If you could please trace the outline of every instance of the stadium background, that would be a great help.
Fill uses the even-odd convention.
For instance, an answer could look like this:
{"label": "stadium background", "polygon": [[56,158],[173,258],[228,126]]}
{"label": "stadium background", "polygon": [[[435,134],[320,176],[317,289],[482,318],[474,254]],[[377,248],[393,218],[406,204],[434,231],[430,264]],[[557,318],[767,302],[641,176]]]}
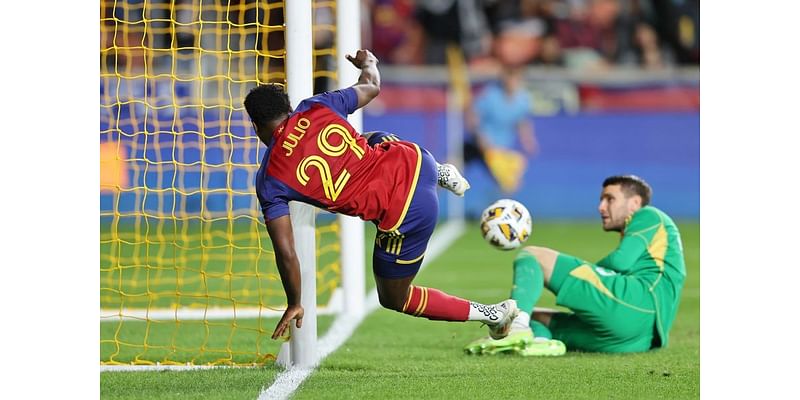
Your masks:
{"label": "stadium background", "polygon": [[[494,44],[481,54],[471,56],[472,91],[477,95],[485,83],[496,77],[496,62],[521,56],[502,50],[501,42],[514,40],[535,47],[536,43],[559,34],[525,33],[522,39],[503,33],[513,28],[493,32],[492,26],[522,25],[549,20],[541,12],[529,11],[534,15],[511,22],[510,12],[497,3],[513,3],[526,10],[525,4],[560,4],[592,10],[592,4],[614,3],[619,6],[613,27],[619,42],[626,42],[622,34],[638,23],[652,20],[655,27],[664,26],[660,39],[667,61],[654,67],[629,62],[615,64],[623,49],[608,56],[596,50],[597,56],[606,66],[560,66],[546,63],[534,52],[521,61],[528,66],[526,87],[533,97],[532,119],[542,149],[531,159],[518,191],[507,194],[529,205],[537,218],[594,218],[594,193],[603,177],[616,173],[634,173],[643,176],[656,188],[656,203],[674,217],[699,218],[699,69],[699,56],[679,64],[677,54],[690,52],[686,49],[671,50],[673,25],[696,32],[700,29],[686,27],[687,18],[695,24],[690,1],[661,15],[655,14],[665,2],[613,1],[539,1],[485,2],[495,7],[486,7],[487,26],[485,34],[494,35]],[[413,13],[423,14],[424,7],[414,9],[411,1],[372,1],[368,8],[371,21],[364,24],[364,47],[372,48],[381,61],[384,84],[381,97],[365,109],[364,130],[390,130],[431,150],[440,159],[446,159],[446,96],[449,83],[448,71],[444,64],[425,63],[425,59],[438,60],[437,52],[418,44],[417,54],[399,61],[387,47],[387,34],[402,44],[409,31],[418,30],[436,42],[441,35],[471,36],[460,32],[427,32],[424,23],[414,21]],[[193,82],[171,82],[167,77],[146,83],[144,79],[101,80],[101,99],[111,99],[114,92],[121,93],[122,106],[101,108],[100,132],[108,132],[108,113],[115,114],[115,121],[144,123],[148,132],[158,126],[170,128],[174,117],[173,94],[178,104],[193,95]],[[180,109],[183,131],[198,132],[198,121],[203,120],[205,135],[212,137],[225,131],[240,137],[247,137],[250,127],[244,123],[225,123],[219,120],[247,121],[241,110],[222,113],[213,109],[189,109]],[[162,154],[143,154],[145,136],[121,137],[122,141],[139,140],[140,144],[124,143],[124,152],[140,150],[141,154],[127,154],[131,157],[170,159],[172,137],[153,135],[148,151]],[[316,92],[334,88],[331,41],[318,41]],[[151,171],[136,175],[129,169],[114,178],[129,184],[153,179],[148,174],[168,174],[161,177],[169,181],[168,171]],[[184,162],[199,161],[198,135],[186,135]],[[232,162],[260,159],[255,145],[234,150]],[[208,195],[202,200],[207,211],[223,211],[225,207],[223,196]],[[466,197],[468,214],[475,215],[489,199],[475,195]],[[248,187],[250,174],[234,170],[230,187],[235,190]],[[138,204],[133,192],[118,198],[120,210],[131,210]],[[226,187],[226,173],[210,173],[208,188]],[[125,101],[146,96],[156,99],[146,122],[144,105]],[[480,188],[489,177],[482,168],[470,168],[470,176]],[[223,163],[224,152],[212,150],[203,155],[209,164]],[[187,212],[201,209],[199,193],[186,199]],[[234,208],[253,206],[250,198],[236,196]],[[145,204],[145,208],[172,209],[169,198],[160,204]],[[101,209],[111,208],[112,195],[101,194]],[[651,3],[650,15],[641,10],[634,12],[631,5]],[[191,65],[193,57],[187,57],[176,65]],[[143,63],[143,57],[133,55],[131,63]],[[699,52],[693,38],[686,47]],[[188,181],[200,179],[190,172],[186,177]],[[318,12],[317,19],[332,18]],[[578,46],[579,52],[595,50]],[[281,72],[269,79],[280,80]],[[254,38],[241,41],[247,46]],[[565,55],[576,49],[563,49]],[[439,18],[453,18],[446,13]],[[567,20],[574,25],[582,21]],[[134,6],[143,2],[132,0]]]}
{"label": "stadium background", "polygon": [[[518,191],[506,195],[527,204],[537,224],[553,227],[551,221],[569,221],[566,228],[581,231],[587,223],[596,224],[596,205],[601,179],[615,173],[634,173],[645,177],[655,189],[654,204],[673,216],[692,225],[699,216],[699,11],[697,2],[601,0],[573,1],[458,1],[443,9],[427,1],[363,1],[363,47],[372,49],[380,59],[384,85],[380,97],[364,111],[364,130],[389,130],[425,146],[441,159],[446,158],[447,95],[452,76],[445,59],[447,43],[458,42],[469,67],[473,95],[495,76],[500,61],[522,62],[526,68],[525,86],[533,98],[532,118],[540,146],[539,154],[529,159],[529,166]],[[230,209],[257,211],[255,197],[246,193],[263,150],[256,142],[239,102],[254,78],[252,66],[243,63],[233,69],[227,61],[197,57],[198,49],[189,49],[173,63],[162,63],[135,49],[139,43],[148,48],[180,46],[220,49],[231,53],[255,47],[269,54],[283,46],[273,33],[283,34],[279,28],[263,37],[243,35],[226,44],[218,37],[207,38],[180,23],[161,27],[161,35],[137,34],[133,28],[125,40],[131,49],[117,49],[118,37],[110,38],[108,27],[137,19],[136,9],[145,5],[168,10],[167,1],[101,2],[101,61],[109,72],[100,82],[101,110],[101,267],[104,261],[103,228],[115,213],[166,214],[178,207],[188,215],[204,215],[222,222]],[[237,8],[239,22],[280,26],[281,20],[272,20],[283,3],[244,1],[219,2],[175,1],[174,10],[211,9],[204,19],[238,21],[221,10]],[[330,38],[315,40],[315,92],[336,88]],[[109,186],[155,188],[178,179],[184,183],[185,197],[143,196],[133,191],[108,191]],[[330,10],[335,2],[315,1],[315,38],[332,31]],[[149,79],[133,77],[121,79],[108,61],[113,50],[132,71],[151,68]],[[200,169],[178,172],[164,168],[148,168],[149,160],[168,160],[212,166],[201,175]],[[179,108],[197,97],[198,89],[211,99],[225,98],[233,108]],[[256,61],[266,67],[260,81],[282,81],[280,57],[266,56]],[[472,217],[491,200],[475,190],[466,199],[467,213]],[[489,185],[490,176],[474,164],[465,171],[476,188]],[[226,86],[214,80],[183,79],[200,69],[205,76],[225,75],[235,83]],[[643,57],[653,47],[638,39],[644,30],[655,34],[659,57]],[[181,136],[177,154],[174,135],[159,135],[159,130],[190,133]],[[225,148],[226,137],[245,138],[242,145]],[[226,222],[207,224],[205,231],[225,231]],[[591,40],[595,35],[616,42],[611,51],[606,44]],[[178,230],[177,225],[162,225],[150,233]],[[272,270],[271,296],[281,296]],[[143,135],[122,135],[118,132],[149,132]],[[264,229],[254,223],[243,229]],[[216,361],[215,355],[197,362]],[[320,297],[330,298],[332,287]],[[268,11],[259,17],[254,9]],[[237,249],[235,239],[227,248]],[[119,163],[119,157],[133,162]],[[554,41],[560,50],[552,51]]]}

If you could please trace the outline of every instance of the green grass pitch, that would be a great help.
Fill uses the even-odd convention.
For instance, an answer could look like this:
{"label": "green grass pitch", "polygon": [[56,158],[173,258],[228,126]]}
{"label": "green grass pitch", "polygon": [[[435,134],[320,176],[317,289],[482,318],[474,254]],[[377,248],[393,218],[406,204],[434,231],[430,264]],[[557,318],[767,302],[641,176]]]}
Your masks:
{"label": "green grass pitch", "polygon": [[[542,398],[595,399],[599,398],[664,399],[698,398],[700,382],[699,255],[699,226],[698,222],[676,221],[682,233],[686,253],[687,277],[677,318],[672,330],[669,348],[640,354],[614,355],[570,352],[559,358],[520,358],[512,356],[477,357],[464,355],[461,348],[474,338],[485,335],[486,329],[475,323],[453,323],[428,321],[381,309],[368,316],[346,343],[322,362],[321,366],[294,394],[293,399],[356,399],[371,398],[404,399],[433,398],[439,399],[490,398],[515,399]],[[263,387],[271,383],[279,369],[272,365],[261,368],[243,368],[180,372],[101,373],[101,396],[105,399],[167,399],[172,398],[255,399]],[[495,302],[509,296],[513,252],[501,252],[488,247],[472,223],[466,233],[416,277],[415,284],[439,288],[451,294],[482,302]],[[598,259],[615,247],[617,235],[602,232],[597,222],[553,222],[537,223],[530,243],[550,247],[590,260]],[[554,306],[554,297],[546,290],[539,306]],[[320,336],[331,322],[324,319],[320,321]],[[271,327],[276,321],[268,320],[262,324]]]}

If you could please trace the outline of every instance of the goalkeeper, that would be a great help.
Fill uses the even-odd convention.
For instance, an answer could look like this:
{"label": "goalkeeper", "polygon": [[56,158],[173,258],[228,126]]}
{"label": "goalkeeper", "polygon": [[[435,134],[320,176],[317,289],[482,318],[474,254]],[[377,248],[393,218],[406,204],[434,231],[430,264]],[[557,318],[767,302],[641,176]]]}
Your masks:
{"label": "goalkeeper", "polygon": [[[679,305],[680,295],[686,274],[680,234],[671,218],[658,209],[649,205],[652,191],[649,185],[638,176],[611,176],[604,181],[598,209],[604,230],[620,232],[622,236],[619,246],[607,256],[594,264],[551,249],[533,246],[522,249],[514,262],[512,298],[517,301],[520,312],[513,322],[509,335],[498,341],[488,337],[476,340],[465,347],[467,354],[491,354],[510,352],[525,356],[562,356],[567,349],[594,352],[641,352],[667,346],[669,332]],[[533,309],[545,286],[555,294],[557,304],[568,308],[573,312]]]}

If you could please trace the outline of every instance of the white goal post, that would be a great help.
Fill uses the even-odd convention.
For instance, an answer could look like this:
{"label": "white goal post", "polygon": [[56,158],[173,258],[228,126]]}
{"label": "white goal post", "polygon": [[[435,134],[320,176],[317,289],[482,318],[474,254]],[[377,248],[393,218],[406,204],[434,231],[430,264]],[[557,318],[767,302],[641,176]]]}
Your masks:
{"label": "white goal post", "polygon": [[[277,362],[285,367],[297,366],[303,368],[312,367],[318,364],[317,333],[315,238],[314,219],[316,210],[312,206],[298,203],[290,205],[294,232],[295,246],[301,266],[302,293],[301,302],[305,312],[302,328],[293,327],[290,342],[282,346]],[[286,69],[288,94],[294,108],[300,101],[313,95],[312,30],[312,0],[294,0],[286,3]],[[344,295],[344,306],[342,312],[355,316],[365,313],[365,245],[364,222],[355,217],[339,216],[340,228],[342,279],[342,291]],[[357,81],[359,73],[343,56],[360,48],[360,1],[337,1],[336,6],[336,42],[338,86],[342,88],[351,85]],[[348,120],[360,133],[363,127],[361,110],[357,110]]]}

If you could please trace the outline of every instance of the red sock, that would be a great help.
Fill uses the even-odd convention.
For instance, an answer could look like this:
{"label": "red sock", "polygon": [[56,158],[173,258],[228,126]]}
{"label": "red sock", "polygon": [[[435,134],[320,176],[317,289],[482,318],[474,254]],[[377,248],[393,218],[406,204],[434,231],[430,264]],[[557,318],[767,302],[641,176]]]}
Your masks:
{"label": "red sock", "polygon": [[469,301],[450,295],[436,289],[411,285],[408,298],[401,312],[418,317],[425,317],[432,320],[459,321],[467,321],[469,313]]}

